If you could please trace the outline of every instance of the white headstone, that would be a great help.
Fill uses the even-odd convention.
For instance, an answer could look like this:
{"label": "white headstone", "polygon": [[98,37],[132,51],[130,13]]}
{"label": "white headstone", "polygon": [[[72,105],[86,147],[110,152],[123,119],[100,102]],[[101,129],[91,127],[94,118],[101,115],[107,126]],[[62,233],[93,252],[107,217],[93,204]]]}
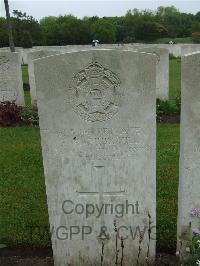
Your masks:
{"label": "white headstone", "polygon": [[0,102],[9,101],[15,101],[17,105],[19,105],[23,106],[24,104],[24,98],[23,83],[22,79],[21,62],[21,55],[18,53],[4,52],[0,52]]}
{"label": "white headstone", "polygon": [[182,82],[181,127],[180,152],[180,169],[179,192],[179,198],[178,229],[178,236],[182,241],[186,240],[190,237],[190,233],[195,227],[199,227],[199,218],[192,215],[191,211],[194,208],[200,215],[200,53],[194,53],[183,57],[182,58]]}
{"label": "white headstone", "polygon": [[[70,265],[114,265],[122,260],[125,265],[136,265],[139,253],[139,263],[144,263],[147,256],[149,261],[153,260],[155,253],[156,198],[156,97],[155,93],[156,77],[156,55],[141,53],[136,53],[129,51],[94,49],[90,51],[83,51],[47,57],[34,61],[39,114],[47,197],[55,265],[59,266]],[[115,219],[118,232],[117,249],[116,244]],[[149,241],[148,229],[152,227]],[[124,249],[122,243],[120,237],[124,237]]]}
{"label": "white headstone", "polygon": [[164,100],[168,100],[169,96],[169,50],[164,48],[153,47],[150,47],[146,48],[139,48],[138,51],[141,51],[149,53],[153,53],[156,55],[157,59],[157,65],[156,84],[156,95],[158,99]]}
{"label": "white headstone", "polygon": [[181,56],[182,56],[192,53],[196,52],[200,52],[200,44],[184,44],[183,46],[182,44],[181,51]]}
{"label": "white headstone", "polygon": [[43,50],[39,51],[36,51],[28,53],[27,58],[28,64],[29,82],[30,87],[31,103],[32,105],[36,105],[37,103],[36,91],[35,84],[34,67],[33,60],[48,56],[57,54],[61,53],[58,51],[54,51]]}

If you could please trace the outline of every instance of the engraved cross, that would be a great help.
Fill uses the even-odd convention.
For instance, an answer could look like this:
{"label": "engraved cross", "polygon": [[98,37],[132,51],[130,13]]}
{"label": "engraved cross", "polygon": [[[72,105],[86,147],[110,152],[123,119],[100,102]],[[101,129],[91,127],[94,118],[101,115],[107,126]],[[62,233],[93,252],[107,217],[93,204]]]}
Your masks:
{"label": "engraved cross", "polygon": [[125,195],[123,194],[127,191],[123,190],[113,191],[104,191],[103,188],[103,178],[105,178],[105,173],[104,175],[105,170],[105,166],[101,163],[97,163],[93,166],[94,170],[94,178],[98,180],[98,185],[99,191],[77,191],[77,193],[84,195],[95,195],[99,194],[100,203],[104,202],[103,201],[103,196],[118,195]]}
{"label": "engraved cross", "polygon": [[[98,179],[98,187],[99,191],[77,191],[78,194],[87,195],[99,195],[99,203],[101,207],[103,204],[103,200],[104,196],[108,196],[115,195],[121,196],[125,195],[126,191],[125,190],[111,191],[104,191],[103,186],[103,178],[105,178],[105,166],[101,163],[95,163],[95,165],[93,167],[94,177],[97,181]],[[101,228],[104,228],[105,226],[104,213],[104,211],[100,217],[101,221]],[[109,239],[109,235],[101,235],[101,234],[97,237],[101,240]]]}

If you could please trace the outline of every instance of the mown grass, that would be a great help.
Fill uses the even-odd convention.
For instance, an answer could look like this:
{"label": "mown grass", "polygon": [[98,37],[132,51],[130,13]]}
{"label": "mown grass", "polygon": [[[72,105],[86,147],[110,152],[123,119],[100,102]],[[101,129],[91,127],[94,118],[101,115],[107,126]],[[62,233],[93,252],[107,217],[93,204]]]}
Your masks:
{"label": "mown grass", "polygon": [[[28,69],[28,65],[24,64],[23,66],[22,64],[22,76],[24,87],[28,87],[26,86],[29,85],[29,80]],[[25,105],[28,106],[32,105],[31,104],[31,102],[30,91],[26,90],[24,90]]]}
{"label": "mown grass", "polygon": [[22,75],[23,83],[25,84],[29,84],[29,79],[28,70],[28,66],[29,65],[26,64],[22,65]]}
{"label": "mown grass", "polygon": [[10,245],[45,245],[49,244],[49,239],[48,230],[43,231],[44,236],[40,237],[39,231],[36,231],[31,234],[31,226],[48,226],[48,220],[46,199],[43,172],[42,160],[40,142],[39,129],[32,127],[19,127],[17,128],[0,128],[0,192],[1,197],[0,212],[0,243],[4,243]]}
{"label": "mown grass", "polygon": [[169,100],[172,105],[176,104],[175,103],[176,97],[180,95],[181,91],[181,59],[171,59],[169,63]]}
{"label": "mown grass", "polygon": [[[33,245],[35,246],[50,245],[50,240],[48,226],[48,218],[43,171],[39,129],[31,127],[19,127],[17,128],[0,128],[0,179],[1,187],[0,191],[1,197],[0,213],[1,217],[0,222],[0,242],[9,245]],[[158,246],[175,246],[176,238],[177,193],[178,177],[179,136],[179,125],[158,125],[157,136],[157,232]]]}
{"label": "mown grass", "polygon": [[31,102],[30,91],[25,90],[24,92],[25,106],[31,106]]}
{"label": "mown grass", "polygon": [[179,176],[179,125],[159,124],[157,130],[157,233],[158,245],[160,248],[167,247],[175,247],[176,243],[176,231],[177,209],[178,182]]}

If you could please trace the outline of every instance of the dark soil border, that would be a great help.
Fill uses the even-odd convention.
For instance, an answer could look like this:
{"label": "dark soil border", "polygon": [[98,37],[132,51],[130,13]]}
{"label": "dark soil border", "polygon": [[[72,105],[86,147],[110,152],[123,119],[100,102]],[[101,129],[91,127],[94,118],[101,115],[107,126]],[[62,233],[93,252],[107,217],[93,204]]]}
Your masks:
{"label": "dark soil border", "polygon": [[23,86],[24,91],[30,91],[30,85],[26,83],[24,83]]}
{"label": "dark soil border", "polygon": [[[180,124],[180,117],[179,115],[173,116],[167,115],[163,115],[161,116],[157,116],[157,124]],[[22,121],[18,123],[9,124],[9,123],[4,125],[0,123],[0,127],[19,127],[30,126],[39,127],[37,123],[35,124],[33,124],[28,121]]]}
{"label": "dark soil border", "polygon": [[[0,265],[3,266],[53,266],[53,255],[52,248],[50,247],[11,247],[9,248],[1,249],[0,252]],[[158,253],[156,256],[156,260],[155,265],[158,266],[174,266],[178,265],[178,261],[175,255],[168,254],[164,253]],[[123,266],[127,266],[129,265],[125,265]]]}
{"label": "dark soil border", "polygon": [[179,124],[180,122],[180,115],[159,115],[161,116],[157,116],[157,123],[164,123],[175,124]]}

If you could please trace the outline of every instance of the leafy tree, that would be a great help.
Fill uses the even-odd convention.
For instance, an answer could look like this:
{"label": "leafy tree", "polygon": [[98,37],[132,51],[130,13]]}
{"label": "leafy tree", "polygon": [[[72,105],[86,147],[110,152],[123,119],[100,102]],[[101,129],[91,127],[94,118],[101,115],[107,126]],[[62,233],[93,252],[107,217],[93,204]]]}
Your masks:
{"label": "leafy tree", "polygon": [[196,13],[195,18],[196,20],[200,22],[200,11]]}
{"label": "leafy tree", "polygon": [[167,30],[169,36],[172,37],[186,37],[191,35],[191,26],[193,22],[194,18],[194,15],[190,14],[182,13],[180,13],[178,9],[173,6],[168,7],[164,7],[160,6],[162,7],[158,7],[156,14],[156,18],[158,22],[162,24]]}
{"label": "leafy tree", "polygon": [[192,30],[191,28],[192,32],[200,32],[200,21],[198,22],[199,21],[195,21],[192,25]]}
{"label": "leafy tree", "polygon": [[158,17],[165,18],[167,17],[177,15],[175,14],[179,13],[179,11],[175,6],[163,7],[165,6],[161,6],[157,8],[156,14]]}
{"label": "leafy tree", "polygon": [[59,43],[58,38],[59,38],[58,34],[59,30],[59,26],[57,22],[57,17],[53,16],[47,16],[49,17],[44,17],[44,18],[40,20],[40,24],[43,40],[43,44],[46,45],[58,45]]}
{"label": "leafy tree", "polygon": [[33,45],[31,36],[29,31],[25,31],[23,32],[22,45],[20,45],[24,48],[32,48]]}
{"label": "leafy tree", "polygon": [[125,16],[124,21],[124,38],[123,38],[125,42],[128,42],[132,40],[135,40],[135,29],[138,17],[139,17],[139,13],[135,10],[133,12],[130,10],[128,10]]}
{"label": "leafy tree", "polygon": [[194,43],[196,43],[200,44],[200,32],[195,32],[193,33],[192,34],[192,39]]}
{"label": "leafy tree", "polygon": [[32,39],[33,45],[37,45],[41,44],[41,39],[42,39],[40,26],[37,20],[36,20],[31,16],[27,15],[27,14],[17,10],[14,10],[13,13],[14,17],[12,17],[13,28],[13,32],[15,40],[17,46],[23,46],[23,42],[22,41],[24,33],[24,32],[28,31],[30,34]]}
{"label": "leafy tree", "polygon": [[[196,15],[183,13],[173,6],[166,7],[160,6],[156,11],[146,10],[139,11],[138,9],[128,10],[125,16],[117,17],[106,17],[100,18],[96,16],[79,19],[72,15],[56,16],[50,16],[42,18],[39,22],[32,17],[23,12],[16,10],[13,11],[13,17],[9,18],[13,28],[13,34],[16,46],[23,46],[25,39],[30,39],[30,34],[33,45],[56,45],[79,44],[86,44],[91,43],[92,38],[99,39],[100,43],[129,42],[137,42],[139,41],[150,42],[157,38],[166,37],[190,37],[192,33],[199,32],[200,14],[198,11]],[[0,46],[7,46],[9,37],[6,27],[6,21],[4,18],[0,18]],[[24,39],[24,34],[28,36]],[[8,0],[4,0],[6,3]],[[28,34],[24,32],[29,32]]]}
{"label": "leafy tree", "polygon": [[4,3],[6,12],[6,16],[8,28],[9,42],[11,52],[15,52],[15,48],[13,38],[12,30],[12,26],[10,17],[9,6],[8,0],[4,0]]}
{"label": "leafy tree", "polygon": [[5,18],[1,17],[0,18],[0,47],[10,46],[9,45],[9,41],[7,27],[7,23]]}
{"label": "leafy tree", "polygon": [[90,41],[90,25],[89,21],[85,20],[80,20],[75,17],[71,15],[68,15],[64,16],[59,16],[57,22],[59,26],[59,33],[58,35],[60,39],[60,43],[63,44],[81,44],[89,43]]}
{"label": "leafy tree", "polygon": [[166,33],[166,32],[165,28],[161,25],[155,22],[144,21],[140,23],[136,26],[135,32],[136,37],[138,40],[151,41],[155,39],[159,38],[165,35]]}
{"label": "leafy tree", "polygon": [[114,43],[116,40],[116,30],[115,26],[108,22],[104,19],[99,19],[92,25],[91,29],[91,33],[93,37],[91,38],[96,39],[97,39],[101,42],[99,43]]}

